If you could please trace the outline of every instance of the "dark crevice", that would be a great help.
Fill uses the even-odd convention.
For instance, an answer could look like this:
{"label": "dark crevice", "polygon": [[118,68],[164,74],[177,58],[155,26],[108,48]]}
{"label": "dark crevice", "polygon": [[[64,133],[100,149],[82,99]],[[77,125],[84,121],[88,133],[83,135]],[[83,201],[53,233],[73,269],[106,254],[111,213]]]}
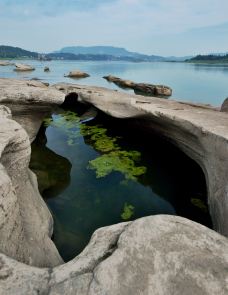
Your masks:
{"label": "dark crevice", "polygon": [[72,93],[67,94],[65,98],[65,100],[61,106],[64,108],[67,108],[76,106],[76,105],[78,101],[78,94],[74,92],[70,92]]}

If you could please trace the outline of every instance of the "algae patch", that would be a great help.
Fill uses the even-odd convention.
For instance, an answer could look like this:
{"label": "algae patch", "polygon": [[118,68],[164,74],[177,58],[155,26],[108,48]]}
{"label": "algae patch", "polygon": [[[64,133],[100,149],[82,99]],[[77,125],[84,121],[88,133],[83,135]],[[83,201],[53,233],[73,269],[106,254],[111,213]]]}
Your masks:
{"label": "algae patch", "polygon": [[123,213],[121,214],[121,218],[126,221],[127,220],[131,219],[131,218],[134,214],[134,209],[135,209],[133,205],[126,203],[124,205]]}
{"label": "algae patch", "polygon": [[123,150],[117,142],[119,138],[117,137],[111,137],[107,135],[107,129],[97,125],[95,126],[90,126],[82,125],[81,130],[81,134],[88,138],[89,143],[98,151],[104,154],[95,159],[90,161],[88,167],[90,169],[95,170],[97,178],[101,178],[107,176],[113,172],[119,172],[123,174],[127,180],[136,180],[138,176],[142,175],[146,173],[146,167],[142,166],[137,166],[137,163],[140,162],[141,157],[141,153],[137,151],[129,151]]}
{"label": "algae patch", "polygon": [[136,151],[128,151],[130,152],[118,150],[117,151],[113,151],[107,154],[105,154],[89,162],[89,168],[95,170],[97,178],[105,177],[105,176],[109,175],[112,171],[120,172],[124,175],[126,179],[132,180],[136,180],[137,176],[139,176],[146,173],[146,167],[140,166],[136,166],[136,163],[134,159]]}
{"label": "algae patch", "polygon": [[53,118],[44,119],[44,124],[46,127],[51,126],[59,129],[65,133],[67,137],[67,141],[68,145],[73,145],[77,144],[78,138],[83,136],[88,143],[96,150],[102,154],[89,162],[87,168],[95,171],[97,179],[98,178],[106,177],[113,172],[119,172],[123,174],[126,180],[136,180],[138,176],[140,176],[146,173],[146,167],[137,165],[141,159],[141,153],[133,150],[127,151],[121,148],[118,142],[119,137],[112,137],[107,134],[108,130],[102,126],[98,125],[93,125],[93,126],[80,123],[80,117],[75,112],[67,111],[63,113],[53,116]]}

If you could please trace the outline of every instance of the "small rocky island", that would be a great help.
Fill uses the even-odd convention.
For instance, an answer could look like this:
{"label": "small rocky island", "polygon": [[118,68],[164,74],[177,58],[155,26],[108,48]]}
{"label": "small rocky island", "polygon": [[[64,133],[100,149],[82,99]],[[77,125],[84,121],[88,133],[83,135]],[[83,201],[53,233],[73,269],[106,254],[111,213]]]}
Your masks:
{"label": "small rocky island", "polygon": [[73,70],[75,71],[71,71],[66,75],[64,76],[66,77],[78,79],[82,78],[86,78],[90,76],[90,75],[86,73],[79,70]]}
{"label": "small rocky island", "polygon": [[172,90],[170,87],[163,85],[155,85],[143,83],[137,83],[130,80],[126,80],[110,75],[108,76],[104,76],[103,78],[109,82],[111,82],[115,84],[121,88],[126,89],[133,89],[135,93],[135,94],[139,94],[144,95],[153,96],[168,97],[172,95]]}
{"label": "small rocky island", "polygon": [[19,72],[23,72],[34,71],[35,69],[35,68],[29,65],[16,63],[15,66],[14,72],[15,71]]}
{"label": "small rocky island", "polygon": [[[218,109],[204,105],[191,104],[155,97],[148,97],[118,92],[104,88],[61,83],[49,86],[39,81],[30,81],[11,79],[0,79],[0,119],[1,123],[0,150],[0,238],[0,294],[8,295],[17,294],[61,294],[98,295],[102,294],[117,295],[133,295],[137,289],[139,294],[193,294],[197,295],[208,294],[219,295],[228,293],[227,277],[228,261],[228,178],[228,124],[227,101]],[[208,202],[214,230],[192,221],[178,216],[161,215],[145,217],[137,220],[118,224],[99,229],[94,233],[88,245],[81,254],[69,262],[64,263],[51,239],[54,224],[50,213],[39,192],[36,177],[29,168],[31,144],[35,138],[45,115],[57,106],[78,104],[78,101],[88,104],[116,118],[129,118],[136,121],[146,130],[158,133],[173,143],[198,163],[203,169],[207,182]]]}

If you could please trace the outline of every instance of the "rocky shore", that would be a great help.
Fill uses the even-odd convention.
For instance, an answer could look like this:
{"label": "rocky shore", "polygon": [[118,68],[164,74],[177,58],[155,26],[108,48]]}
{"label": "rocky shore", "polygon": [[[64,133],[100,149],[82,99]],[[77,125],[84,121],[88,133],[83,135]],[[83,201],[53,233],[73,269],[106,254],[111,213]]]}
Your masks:
{"label": "rocky shore", "polygon": [[[11,79],[0,79],[0,118],[1,122],[0,153],[0,237],[0,294],[100,294],[146,294],[219,294],[227,294],[228,244],[228,222],[228,114],[208,106],[189,104],[156,98],[148,98],[132,95],[97,87],[92,87],[69,84],[57,84],[49,87],[38,81],[22,81]],[[51,111],[53,107],[66,103],[74,104],[79,100],[90,104],[114,117],[121,118],[129,118],[149,131],[158,133],[171,141],[197,162],[203,169],[207,182],[209,208],[216,232],[189,220],[176,216],[161,215],[142,218],[133,222],[119,224],[100,229],[95,232],[89,244],[81,254],[65,265],[51,239],[53,224],[52,217],[39,193],[36,178],[28,167],[30,156],[30,143],[35,137],[46,113]]]}

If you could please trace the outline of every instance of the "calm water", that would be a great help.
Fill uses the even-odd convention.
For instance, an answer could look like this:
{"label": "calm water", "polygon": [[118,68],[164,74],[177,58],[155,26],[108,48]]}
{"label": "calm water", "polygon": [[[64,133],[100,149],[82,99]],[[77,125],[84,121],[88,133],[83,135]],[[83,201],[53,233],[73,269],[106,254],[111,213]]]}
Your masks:
{"label": "calm water", "polygon": [[81,116],[85,111],[81,106],[74,112],[59,110],[54,113],[51,118],[45,120],[45,125],[41,129],[32,147],[31,167],[38,176],[40,190],[54,216],[55,225],[53,238],[64,260],[68,261],[81,252],[88,242],[93,232],[100,227],[134,219],[144,216],[156,214],[167,214],[184,216],[211,227],[210,219],[206,204],[206,188],[204,176],[199,166],[176,148],[151,134],[145,134],[135,126],[133,121],[115,120],[100,114],[93,120],[83,124],[79,122]]}
{"label": "calm water", "polygon": [[[150,63],[109,62],[89,62],[67,61],[53,61],[49,62],[29,61],[22,61],[35,66],[36,70],[30,73],[17,73],[13,71],[13,67],[0,67],[0,77],[32,78],[36,77],[44,80],[50,83],[63,82],[67,82],[92,85],[102,86],[114,89],[118,89],[118,87],[105,81],[102,77],[111,74],[138,82],[147,82],[155,84],[164,84],[173,88],[173,98],[184,101],[207,103],[217,106],[221,104],[228,95],[227,82],[228,84],[228,65],[199,65],[183,63],[162,63],[158,62]],[[91,77],[79,80],[74,80],[62,77],[73,69],[79,69],[89,73]],[[44,66],[50,66],[51,73],[43,73]]]}

